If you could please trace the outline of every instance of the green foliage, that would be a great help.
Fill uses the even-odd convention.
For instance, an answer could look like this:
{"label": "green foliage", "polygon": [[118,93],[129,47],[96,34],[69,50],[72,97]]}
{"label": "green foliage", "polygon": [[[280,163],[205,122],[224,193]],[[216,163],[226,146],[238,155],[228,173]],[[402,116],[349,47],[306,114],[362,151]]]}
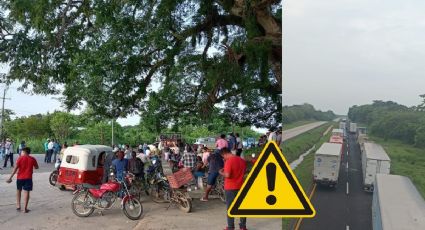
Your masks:
{"label": "green foliage", "polygon": [[[281,1],[244,1],[242,5],[238,1],[206,0],[113,1],[44,1],[21,0],[17,1],[2,1],[0,5],[0,62],[10,64],[10,72],[0,80],[7,82],[19,82],[23,91],[40,94],[62,94],[62,100],[68,111],[86,105],[98,115],[108,118],[124,117],[140,110],[151,114],[142,118],[148,120],[144,125],[146,129],[156,133],[165,127],[163,116],[172,121],[188,114],[196,114],[205,121],[211,119],[210,115],[214,109],[240,116],[241,120],[233,119],[241,125],[274,126],[281,122],[281,36]],[[266,18],[270,23],[261,23],[260,15],[272,15]],[[153,89],[158,96],[150,94]]]}
{"label": "green foliage", "polygon": [[307,120],[328,121],[329,121],[335,118],[337,116],[331,111],[323,112],[315,109],[312,105],[306,103],[301,105],[284,106],[283,109],[283,124],[287,124],[292,123],[298,121]]}
{"label": "green foliage", "polygon": [[76,124],[76,119],[74,115],[64,112],[56,112],[51,115],[50,123],[50,127],[55,137],[61,139],[59,140],[64,140],[70,138],[71,135],[75,132]]}
{"label": "green foliage", "polygon": [[373,140],[381,144],[384,148],[388,154],[391,159],[391,174],[401,175],[409,177],[413,182],[423,197],[425,198],[425,148],[416,148],[410,145],[405,144],[398,140],[391,139],[385,140],[381,138],[372,137]]}
{"label": "green foliage", "polygon": [[420,148],[424,148],[425,150],[425,124],[422,124],[422,125],[418,127],[416,132],[415,139],[415,146]]}
{"label": "green foliage", "polygon": [[18,118],[14,120],[5,122],[5,128],[6,136],[12,137],[15,140],[24,138],[44,139],[52,136],[53,132],[51,131],[50,124],[50,114],[44,115],[39,114],[35,115],[30,115],[32,116]]}
{"label": "green foliage", "polygon": [[424,137],[425,117],[425,112],[417,109],[418,107],[409,108],[390,101],[386,102],[380,101],[374,101],[373,104],[351,107],[348,114],[350,119],[356,122],[363,123],[369,127],[370,133],[379,137],[386,139],[396,139],[408,144],[414,144],[418,147],[424,147]]}

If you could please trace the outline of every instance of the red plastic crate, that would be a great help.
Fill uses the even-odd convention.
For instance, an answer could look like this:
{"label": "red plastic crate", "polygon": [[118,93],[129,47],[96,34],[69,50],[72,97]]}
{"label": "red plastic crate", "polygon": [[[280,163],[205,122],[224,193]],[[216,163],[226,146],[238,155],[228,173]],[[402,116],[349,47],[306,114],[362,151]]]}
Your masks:
{"label": "red plastic crate", "polygon": [[193,180],[193,176],[190,170],[181,169],[175,173],[167,176],[167,178],[172,189],[177,189],[186,184],[187,184]]}

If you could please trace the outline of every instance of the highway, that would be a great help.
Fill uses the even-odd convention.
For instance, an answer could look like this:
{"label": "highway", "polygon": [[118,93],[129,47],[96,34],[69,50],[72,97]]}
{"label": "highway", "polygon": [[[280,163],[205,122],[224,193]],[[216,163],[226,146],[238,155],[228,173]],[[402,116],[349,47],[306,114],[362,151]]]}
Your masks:
{"label": "highway", "polygon": [[310,130],[318,127],[328,122],[320,121],[318,122],[314,122],[300,126],[291,129],[285,130],[283,130],[282,135],[282,140],[285,141],[286,141],[301,134]]}
{"label": "highway", "polygon": [[343,150],[343,157],[340,169],[339,180],[338,185],[335,189],[317,186],[315,192],[311,201],[316,210],[316,216],[311,219],[303,219],[299,229],[304,230],[339,230],[343,229],[348,230],[372,230],[371,217],[371,213],[372,193],[363,192],[362,181],[362,176],[359,146],[356,143],[354,135],[350,135],[348,139],[348,149],[346,144]]}

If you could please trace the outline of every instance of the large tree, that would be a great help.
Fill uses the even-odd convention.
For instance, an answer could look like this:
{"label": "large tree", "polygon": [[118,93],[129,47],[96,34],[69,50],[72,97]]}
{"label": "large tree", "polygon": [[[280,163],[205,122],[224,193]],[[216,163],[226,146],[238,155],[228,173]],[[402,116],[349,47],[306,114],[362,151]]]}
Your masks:
{"label": "large tree", "polygon": [[10,65],[10,71],[4,81],[20,80],[22,90],[42,94],[62,93],[64,103],[69,110],[87,103],[96,113],[114,117],[123,116],[139,110],[145,103],[150,89],[157,91],[161,101],[175,112],[190,112],[199,114],[206,118],[216,105],[220,104],[219,108],[232,108],[242,114],[258,113],[260,108],[265,108],[260,117],[267,122],[273,115],[280,122],[281,105],[280,95],[282,90],[281,61],[282,38],[281,13],[281,0],[67,0],[22,0],[12,1],[0,0],[0,61]]}

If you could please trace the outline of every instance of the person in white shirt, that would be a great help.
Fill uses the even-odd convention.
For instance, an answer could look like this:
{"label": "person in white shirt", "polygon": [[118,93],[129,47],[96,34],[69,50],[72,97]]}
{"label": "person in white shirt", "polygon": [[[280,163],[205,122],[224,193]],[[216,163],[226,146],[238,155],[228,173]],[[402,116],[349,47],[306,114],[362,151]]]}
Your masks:
{"label": "person in white shirt", "polygon": [[277,139],[276,141],[279,147],[281,146],[282,142],[282,127],[279,127],[278,132],[277,130],[277,135],[276,139]]}
{"label": "person in white shirt", "polygon": [[132,159],[132,151],[129,145],[127,143],[125,146],[124,157],[124,159]]}
{"label": "person in white shirt", "polygon": [[243,147],[242,139],[240,137],[239,133],[234,134],[236,135],[236,155],[240,157],[241,157],[241,155]]}
{"label": "person in white shirt", "polygon": [[11,139],[7,138],[6,140],[5,147],[5,156],[3,168],[5,168],[7,167],[7,163],[10,158],[10,162],[12,169],[14,164],[13,156],[14,152],[14,148],[13,143]]}
{"label": "person in white shirt", "polygon": [[276,141],[277,139],[276,133],[272,127],[269,131],[270,131],[270,134],[268,136],[268,141]]}
{"label": "person in white shirt", "polygon": [[52,163],[51,160],[53,154],[54,148],[54,144],[53,140],[50,140],[48,144],[48,150],[47,163]]}

